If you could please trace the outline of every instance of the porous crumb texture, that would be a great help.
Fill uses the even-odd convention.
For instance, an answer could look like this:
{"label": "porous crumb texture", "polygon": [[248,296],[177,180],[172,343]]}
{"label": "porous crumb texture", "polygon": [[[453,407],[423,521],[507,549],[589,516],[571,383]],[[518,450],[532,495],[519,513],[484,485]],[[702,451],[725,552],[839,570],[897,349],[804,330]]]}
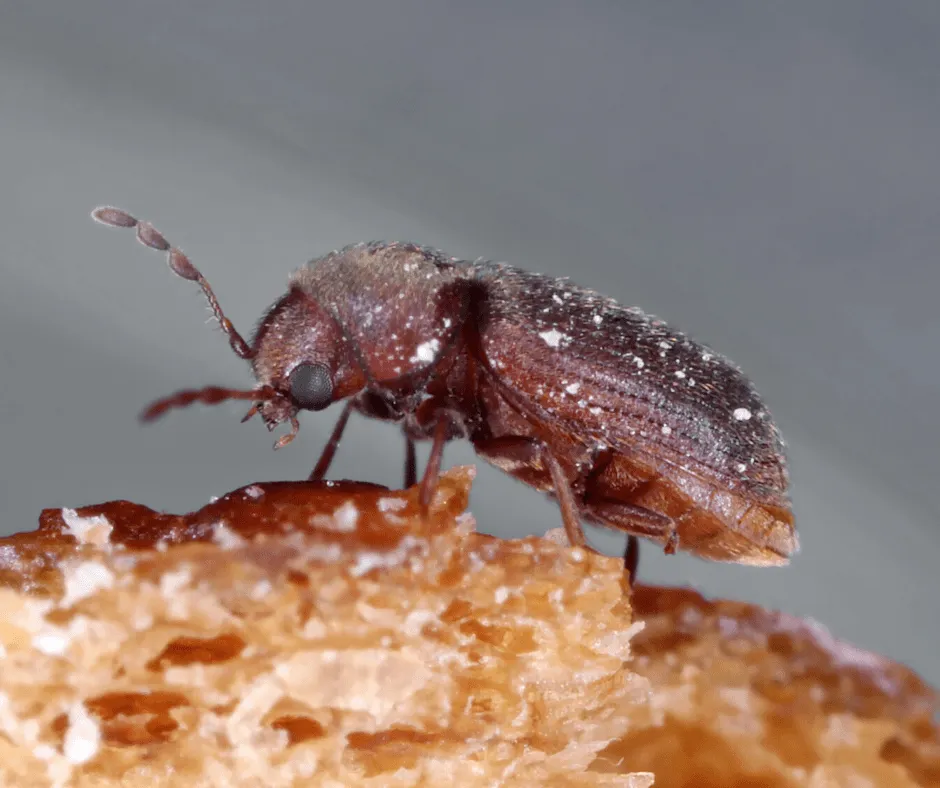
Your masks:
{"label": "porous crumb texture", "polygon": [[632,670],[649,679],[654,689],[649,705],[635,707],[629,732],[610,743],[599,757],[612,765],[629,760],[631,767],[655,772],[657,788],[744,786],[754,788],[919,786],[923,788],[940,788],[940,730],[936,724],[937,695],[910,670],[898,664],[834,639],[823,626],[739,602],[709,601],[689,589],[638,587],[633,594],[634,615],[646,625],[632,641]]}
{"label": "porous crumb texture", "polygon": [[42,512],[39,529],[0,541],[0,786],[149,786],[649,786],[726,787],[828,786],[940,786],[940,743],[934,693],[904,667],[836,641],[822,627],[741,603],[708,601],[690,590],[644,587],[627,592],[620,561],[568,546],[559,535],[510,541],[477,534],[466,508],[473,471],[460,467],[444,475],[427,519],[420,517],[417,490],[394,492],[361,483],[265,483],[242,488],[189,515],[163,515],[126,501]]}
{"label": "porous crumb texture", "polygon": [[[415,492],[395,493],[360,485],[304,486],[257,485],[234,493],[189,518],[148,521],[141,509],[112,504],[80,510],[46,510],[41,531],[7,544],[3,569],[11,587],[1,589],[0,786],[333,786],[652,785],[652,776],[591,769],[599,750],[626,730],[632,707],[647,701],[649,682],[623,669],[632,630],[618,561],[537,539],[505,541],[477,534],[465,510],[472,469],[458,469],[445,476],[432,505],[431,527],[421,524]],[[161,536],[160,549],[125,549]]]}

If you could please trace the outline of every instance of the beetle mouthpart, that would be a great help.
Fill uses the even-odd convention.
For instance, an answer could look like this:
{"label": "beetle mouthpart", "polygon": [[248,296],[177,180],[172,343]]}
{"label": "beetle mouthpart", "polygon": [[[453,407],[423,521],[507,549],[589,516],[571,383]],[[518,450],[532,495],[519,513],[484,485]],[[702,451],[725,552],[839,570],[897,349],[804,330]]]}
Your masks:
{"label": "beetle mouthpart", "polygon": [[295,415],[290,418],[291,426],[291,431],[288,433],[280,437],[275,443],[273,448],[276,450],[280,449],[289,444],[296,436],[299,430],[299,422]]}

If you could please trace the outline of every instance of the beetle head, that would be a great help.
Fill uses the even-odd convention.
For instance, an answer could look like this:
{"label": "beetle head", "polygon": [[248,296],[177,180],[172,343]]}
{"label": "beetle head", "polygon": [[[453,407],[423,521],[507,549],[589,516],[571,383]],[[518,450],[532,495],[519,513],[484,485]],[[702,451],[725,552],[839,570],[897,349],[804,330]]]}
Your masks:
{"label": "beetle head", "polygon": [[269,430],[286,421],[293,420],[299,410],[323,410],[332,403],[360,392],[366,382],[355,356],[355,351],[332,315],[307,293],[295,287],[276,303],[261,321],[252,344],[252,368],[262,391],[271,390],[271,398],[260,399],[247,418],[258,411]]}
{"label": "beetle head", "polygon": [[295,436],[299,427],[296,416],[299,409],[322,410],[336,400],[353,395],[363,388],[366,382],[360,355],[350,344],[336,320],[310,294],[295,286],[271,308],[261,322],[251,345],[246,342],[223,312],[213,291],[206,279],[179,248],[173,246],[151,225],[118,208],[102,207],[92,213],[94,220],[109,226],[135,230],[139,241],[150,248],[166,253],[169,266],[176,275],[200,286],[214,315],[236,355],[251,362],[260,386],[252,390],[239,390],[215,386],[181,391],[152,403],[141,415],[143,421],[152,421],[173,408],[185,407],[195,403],[216,404],[229,400],[245,400],[254,402],[244,421],[259,413],[269,430],[286,421],[291,423],[293,430],[278,441],[277,448],[286,444]]}
{"label": "beetle head", "polygon": [[244,420],[259,414],[269,430],[290,421],[292,431],[280,439],[275,447],[285,446],[297,433],[299,410],[319,410],[368,389],[397,414],[399,397],[415,395],[427,382],[441,349],[452,345],[467,304],[452,260],[432,249],[401,243],[354,244],[311,262],[292,276],[290,289],[264,316],[249,346],[223,312],[208,281],[179,248],[172,246],[154,226],[116,208],[105,207],[94,210],[93,219],[113,227],[135,229],[140,243],[167,254],[168,265],[177,276],[198,284],[236,356],[250,361],[259,386],[249,391],[214,386],[178,392],[153,403],[141,414],[144,421],[156,419],[170,409],[198,403],[217,404],[230,399],[254,402]]}

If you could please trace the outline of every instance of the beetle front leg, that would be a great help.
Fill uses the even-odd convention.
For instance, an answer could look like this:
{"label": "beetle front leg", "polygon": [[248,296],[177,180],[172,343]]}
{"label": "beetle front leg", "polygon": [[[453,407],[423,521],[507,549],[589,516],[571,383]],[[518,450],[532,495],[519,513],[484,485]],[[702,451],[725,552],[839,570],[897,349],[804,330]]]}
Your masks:
{"label": "beetle front leg", "polygon": [[312,481],[321,481],[325,476],[334,457],[355,402],[351,398],[346,403],[329,439],[308,479]]}

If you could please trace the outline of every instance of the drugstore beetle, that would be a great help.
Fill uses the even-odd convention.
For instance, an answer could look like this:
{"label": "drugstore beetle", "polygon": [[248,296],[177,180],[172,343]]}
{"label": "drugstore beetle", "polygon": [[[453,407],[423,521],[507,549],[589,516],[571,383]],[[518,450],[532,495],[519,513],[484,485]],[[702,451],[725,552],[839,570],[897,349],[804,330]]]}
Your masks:
{"label": "drugstore beetle", "polygon": [[784,445],[770,414],[748,379],[727,359],[650,316],[571,283],[496,263],[462,261],[410,243],[359,243],[312,261],[291,275],[289,290],[263,317],[250,344],[233,328],[203,275],[151,225],[113,207],[101,207],[91,215],[102,224],[135,229],[142,244],[166,253],[173,273],[200,285],[235,354],[251,362],[258,386],[250,391],[213,387],[182,391],[152,403],[141,416],[149,422],[171,408],[241,399],[253,403],[244,420],[258,413],[270,431],[287,421],[292,428],[274,444],[280,449],[297,435],[299,410],[319,410],[345,399],[342,413],[309,479],[325,477],[351,412],[400,423],[406,439],[405,484],[416,484],[415,440],[433,441],[421,486],[421,501],[426,507],[434,490],[446,441],[466,437],[483,458],[521,481],[556,498],[570,543],[585,546],[582,520],[628,533],[626,561],[633,577],[640,535],[659,542],[669,554],[681,549],[708,559],[755,565],[783,565],[798,548],[789,499]]}

